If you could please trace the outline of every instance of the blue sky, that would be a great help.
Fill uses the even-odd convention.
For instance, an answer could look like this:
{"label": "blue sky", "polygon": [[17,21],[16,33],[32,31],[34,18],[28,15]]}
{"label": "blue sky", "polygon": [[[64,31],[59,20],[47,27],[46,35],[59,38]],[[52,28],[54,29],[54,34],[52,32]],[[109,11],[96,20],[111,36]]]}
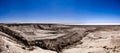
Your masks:
{"label": "blue sky", "polygon": [[25,23],[23,22],[32,23],[30,22],[37,23],[67,23],[78,24],[97,23],[120,23],[120,0],[0,0],[0,22],[3,23],[7,22],[12,23],[16,23],[16,22],[18,23],[20,22]]}

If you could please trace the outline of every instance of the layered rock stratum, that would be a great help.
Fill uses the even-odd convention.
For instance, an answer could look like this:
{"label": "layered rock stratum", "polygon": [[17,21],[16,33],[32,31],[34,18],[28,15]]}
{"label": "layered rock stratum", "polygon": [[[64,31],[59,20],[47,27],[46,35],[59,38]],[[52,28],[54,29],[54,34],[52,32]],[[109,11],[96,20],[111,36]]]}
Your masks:
{"label": "layered rock stratum", "polygon": [[18,23],[6,24],[1,23],[0,26],[0,53],[120,53],[120,26],[118,25],[73,25],[55,24],[44,24],[22,23]]}

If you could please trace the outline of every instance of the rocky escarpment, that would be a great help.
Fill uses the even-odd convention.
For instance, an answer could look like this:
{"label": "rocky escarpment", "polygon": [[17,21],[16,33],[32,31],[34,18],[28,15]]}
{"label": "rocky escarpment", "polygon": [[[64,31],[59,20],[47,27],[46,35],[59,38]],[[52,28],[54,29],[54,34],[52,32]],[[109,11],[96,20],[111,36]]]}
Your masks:
{"label": "rocky escarpment", "polygon": [[[0,47],[0,52],[2,53],[48,53],[57,53],[74,53],[71,51],[74,51],[76,53],[119,53],[119,35],[120,27],[118,26],[114,26],[110,25],[109,27],[100,25],[102,26],[93,25],[95,26],[89,25],[91,26],[79,25],[81,26],[75,25],[71,25],[53,24],[1,24],[0,27],[0,40],[1,38],[0,45],[3,47]],[[13,51],[14,49],[14,52]],[[18,50],[20,51],[17,51]]]}

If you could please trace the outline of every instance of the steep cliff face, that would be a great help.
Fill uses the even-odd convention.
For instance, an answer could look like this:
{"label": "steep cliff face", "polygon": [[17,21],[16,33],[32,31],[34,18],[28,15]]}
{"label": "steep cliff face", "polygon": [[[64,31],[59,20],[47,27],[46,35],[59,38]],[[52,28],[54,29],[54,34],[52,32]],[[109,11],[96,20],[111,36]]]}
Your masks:
{"label": "steep cliff face", "polygon": [[118,53],[120,52],[119,49],[120,43],[119,45],[120,37],[120,26],[102,26],[103,25],[99,26],[95,25],[94,26],[86,25],[71,25],[53,24],[0,24],[0,52],[3,53],[61,53],[59,52],[64,53]]}

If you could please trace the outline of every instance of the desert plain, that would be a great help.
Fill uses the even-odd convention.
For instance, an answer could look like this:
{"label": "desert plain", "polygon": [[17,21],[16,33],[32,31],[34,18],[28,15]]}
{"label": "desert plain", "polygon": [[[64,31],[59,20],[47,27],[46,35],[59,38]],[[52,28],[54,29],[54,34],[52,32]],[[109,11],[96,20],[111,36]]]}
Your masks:
{"label": "desert plain", "polygon": [[0,53],[120,53],[120,25],[75,25],[57,24],[48,24],[30,23],[1,23],[0,26]]}

